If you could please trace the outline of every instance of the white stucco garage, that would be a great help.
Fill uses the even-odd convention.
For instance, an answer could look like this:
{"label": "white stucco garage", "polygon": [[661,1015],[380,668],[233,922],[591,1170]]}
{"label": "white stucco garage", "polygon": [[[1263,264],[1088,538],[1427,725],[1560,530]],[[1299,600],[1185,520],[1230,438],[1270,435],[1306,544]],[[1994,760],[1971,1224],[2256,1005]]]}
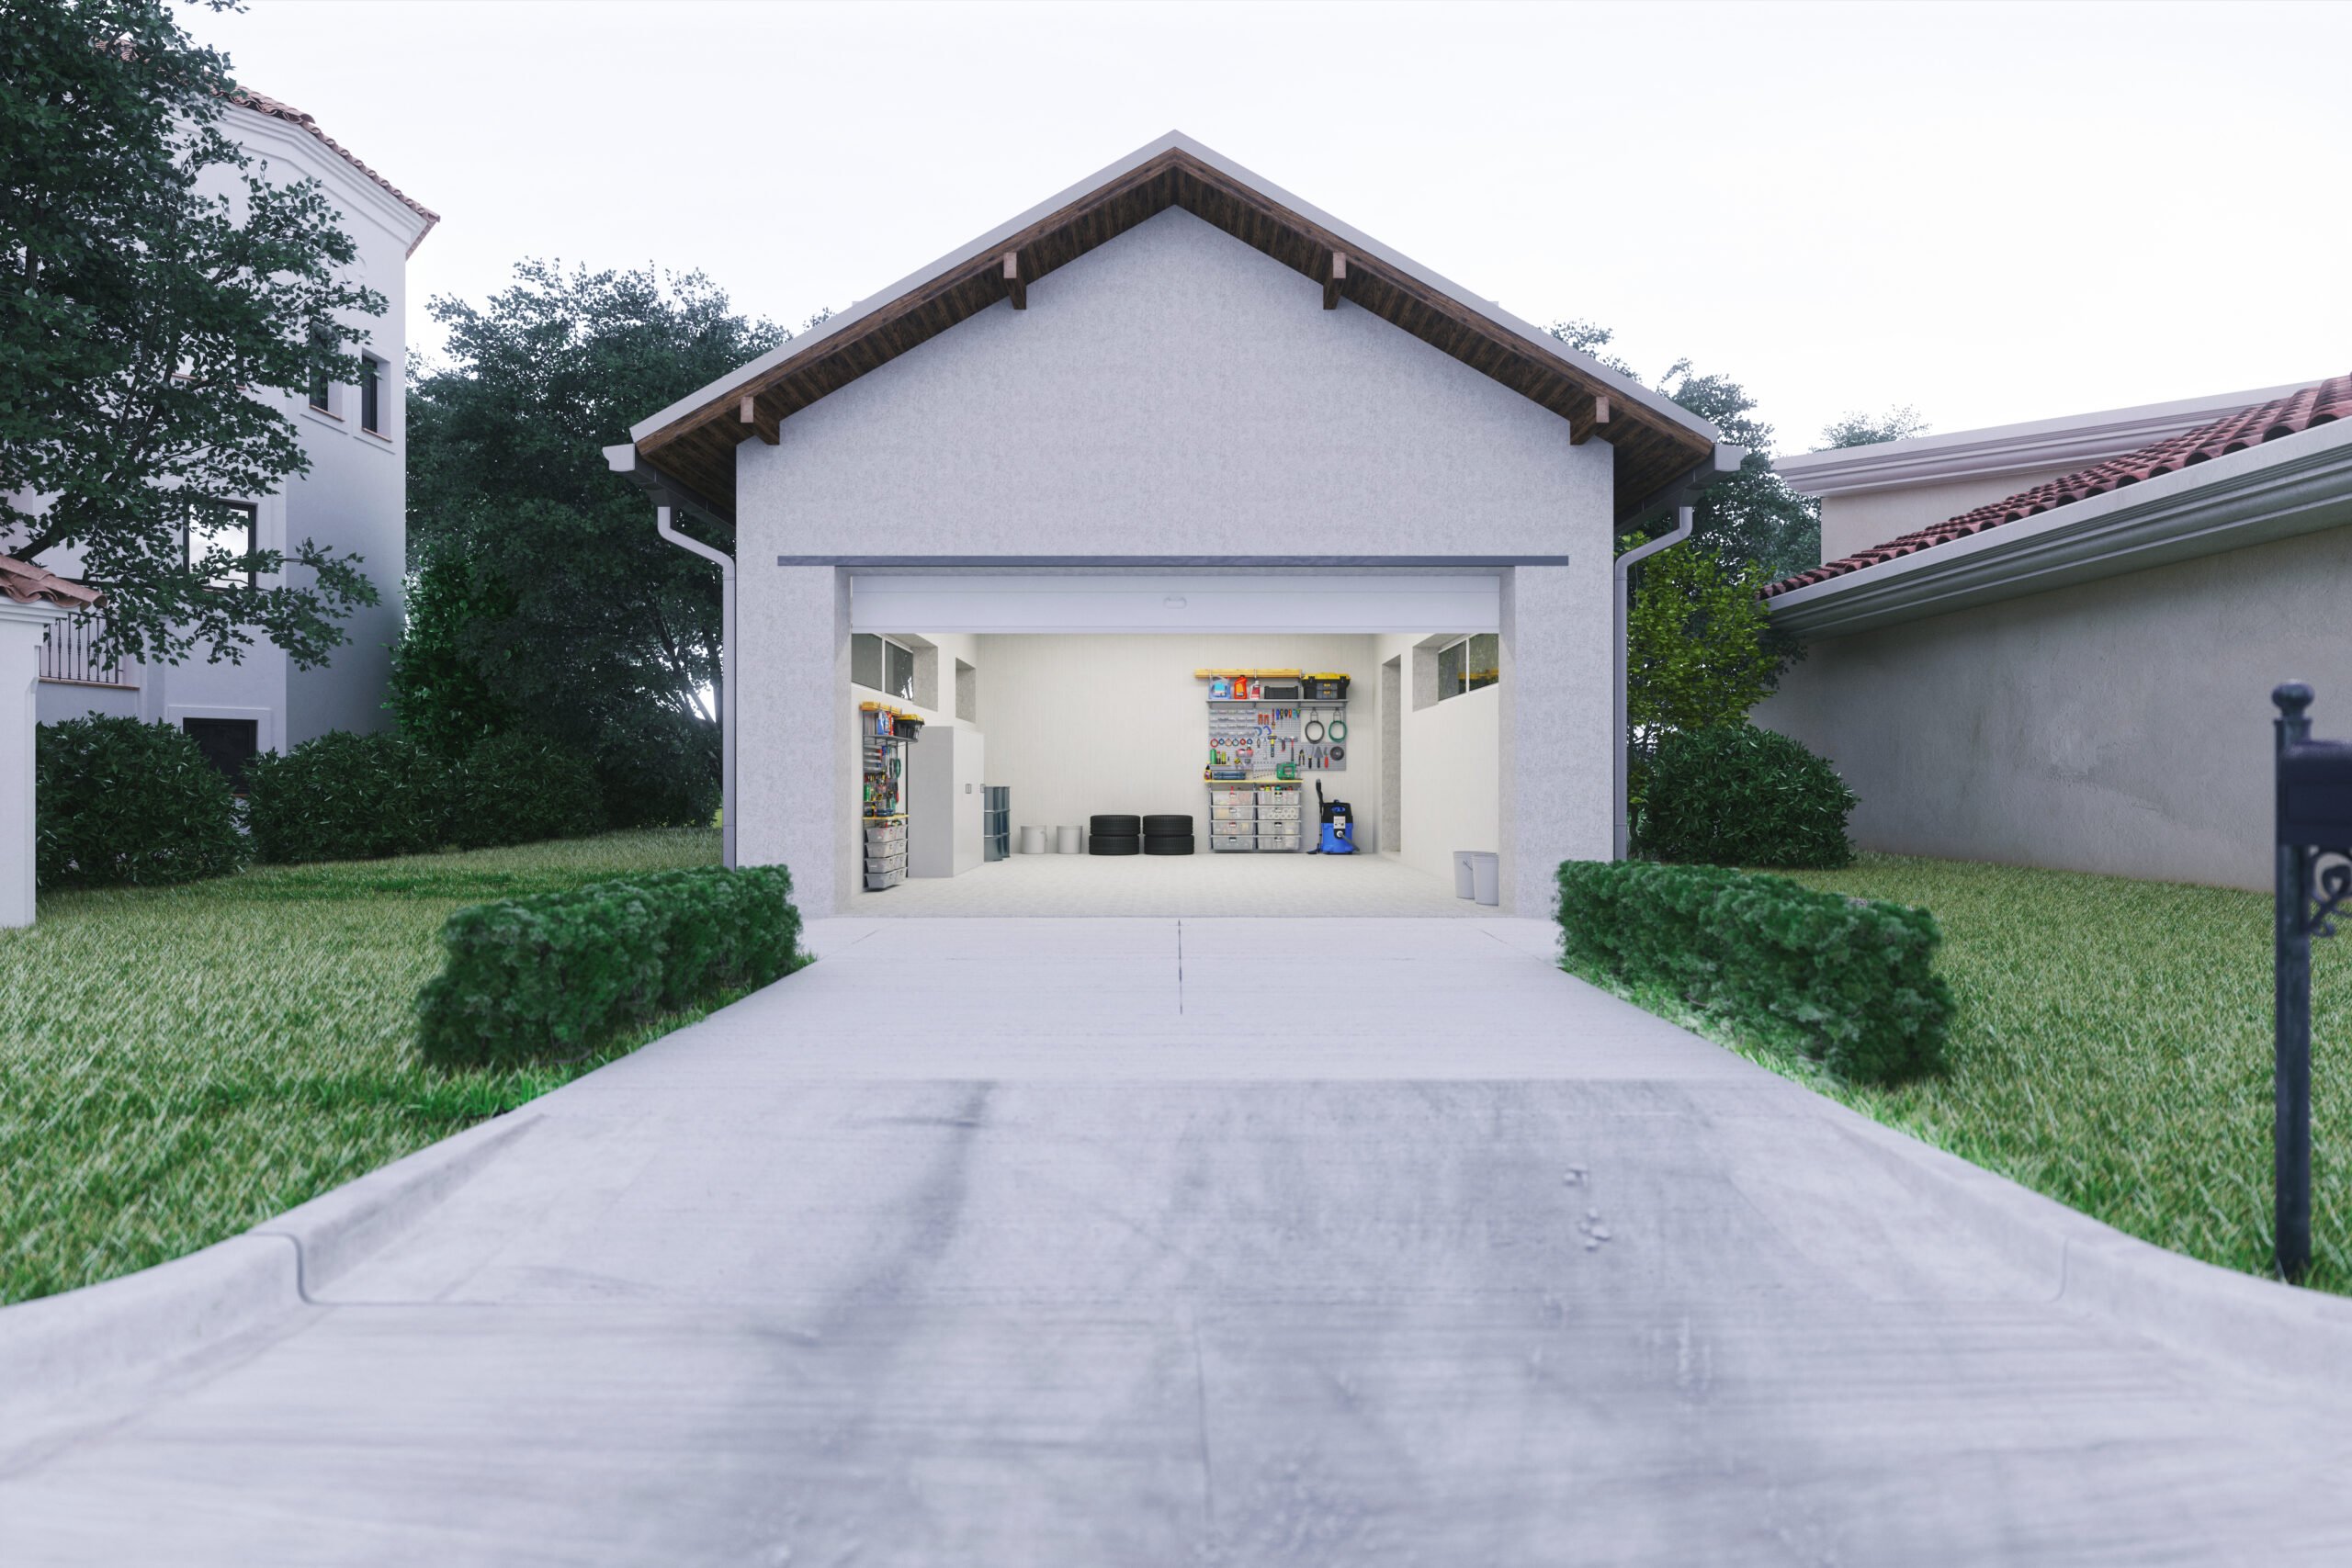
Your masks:
{"label": "white stucco garage", "polygon": [[[1544,914],[1556,863],[1611,852],[1614,537],[1685,502],[1690,487],[1737,461],[1707,423],[1200,146],[1171,133],[638,426],[612,461],[652,492],[665,528],[729,573],[729,853],[741,863],[788,863],[807,908],[842,911],[861,897],[867,701],[925,719],[919,753],[976,812],[982,784],[1009,786],[1015,822],[1057,828],[1113,811],[1206,815],[1214,747],[1199,671],[1248,669],[1349,674],[1347,765],[1323,773],[1356,807],[1362,849],[1436,879],[1460,847],[1498,852],[1505,908]],[[1471,637],[1487,638],[1476,690],[1462,675]]]}

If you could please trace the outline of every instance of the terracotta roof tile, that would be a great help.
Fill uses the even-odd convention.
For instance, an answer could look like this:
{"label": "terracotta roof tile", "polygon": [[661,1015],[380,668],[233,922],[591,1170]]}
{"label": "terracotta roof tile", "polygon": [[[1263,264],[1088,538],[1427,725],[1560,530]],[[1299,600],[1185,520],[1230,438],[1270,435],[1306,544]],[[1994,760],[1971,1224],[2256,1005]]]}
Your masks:
{"label": "terracotta roof tile", "polygon": [[45,602],[71,609],[99,604],[102,595],[95,589],[14,558],[0,555],[0,594],[18,603]]}
{"label": "terracotta roof tile", "polygon": [[2051,510],[2352,415],[2352,375],[2332,378],[2275,400],[2250,408],[2069,474],[1922,529],[1769,585],[1760,591],[1763,597],[1773,597],[2045,513]]}
{"label": "terracotta roof tile", "polygon": [[404,206],[425,220],[425,226],[407,249],[411,255],[439,220],[439,215],[406,195],[328,135],[318,125],[313,117],[284,102],[240,86],[225,96],[230,103],[301,128]]}

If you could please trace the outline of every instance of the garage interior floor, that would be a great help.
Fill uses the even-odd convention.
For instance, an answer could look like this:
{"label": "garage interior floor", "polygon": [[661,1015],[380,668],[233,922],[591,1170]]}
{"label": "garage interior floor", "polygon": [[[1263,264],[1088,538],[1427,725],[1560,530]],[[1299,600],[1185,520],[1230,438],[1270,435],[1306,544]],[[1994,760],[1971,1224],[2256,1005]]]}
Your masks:
{"label": "garage interior floor", "polygon": [[1366,852],[1350,856],[1197,853],[1192,856],[1015,855],[952,878],[912,878],[885,892],[854,892],[848,913],[861,918],[942,916],[998,917],[1496,916],[1499,911],[1454,896],[1453,886],[1385,854]]}

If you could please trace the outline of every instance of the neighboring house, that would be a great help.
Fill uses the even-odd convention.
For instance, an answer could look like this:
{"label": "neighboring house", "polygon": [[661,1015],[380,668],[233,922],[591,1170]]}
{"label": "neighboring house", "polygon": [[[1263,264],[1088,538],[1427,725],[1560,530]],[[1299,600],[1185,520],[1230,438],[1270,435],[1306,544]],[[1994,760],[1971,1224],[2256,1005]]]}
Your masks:
{"label": "neighboring house", "polygon": [[[343,622],[349,637],[328,666],[301,671],[281,651],[258,637],[235,662],[209,662],[202,648],[179,665],[105,662],[94,656],[89,621],[59,622],[41,652],[37,716],[47,723],[96,712],[170,723],[193,734],[218,765],[232,774],[256,750],[285,750],[328,730],[383,728],[390,646],[400,637],[405,548],[405,468],[402,418],[406,260],[435,224],[437,215],[404,195],[320,130],[310,116],[275,100],[246,92],[230,100],[221,128],[278,179],[319,178],[357,251],[347,275],[386,297],[385,315],[365,321],[367,375],[359,385],[320,384],[307,397],[269,394],[293,420],[311,468],[279,493],[237,498],[220,513],[234,547],[284,549],[310,537],[333,553],[358,553],[382,601]],[[70,552],[51,551],[42,563],[70,577],[80,566]],[[216,169],[206,180],[222,193],[237,189]]]}
{"label": "neighboring house", "polygon": [[[979,782],[1006,786],[1018,824],[1071,826],[1103,812],[1189,814],[1212,850],[1203,770],[1222,710],[1207,706],[1204,668],[1285,668],[1353,675],[1343,761],[1308,776],[1351,801],[1362,842],[1450,881],[1453,851],[1498,852],[1505,908],[1544,914],[1558,862],[1611,853],[1611,543],[1619,528],[1669,510],[1738,457],[1707,423],[1178,133],[1168,135],[639,424],[610,457],[668,506],[731,527],[729,816],[741,863],[788,863],[807,908],[852,908],[862,851],[859,701],[892,699],[931,719],[915,766],[935,765],[956,824],[943,874],[1022,874],[977,862]],[[922,875],[924,807],[910,829]]]}
{"label": "neighboring house", "polygon": [[2316,734],[2352,733],[2352,640],[2344,630],[2352,560],[2352,376],[2304,385],[1809,454],[1776,465],[1794,489],[1821,497],[1825,565],[1766,589],[1774,623],[1804,637],[1809,651],[1756,717],[1830,758],[1859,796],[1853,834],[1868,849],[2262,888],[2272,882],[2272,687],[2291,677],[2313,682]]}

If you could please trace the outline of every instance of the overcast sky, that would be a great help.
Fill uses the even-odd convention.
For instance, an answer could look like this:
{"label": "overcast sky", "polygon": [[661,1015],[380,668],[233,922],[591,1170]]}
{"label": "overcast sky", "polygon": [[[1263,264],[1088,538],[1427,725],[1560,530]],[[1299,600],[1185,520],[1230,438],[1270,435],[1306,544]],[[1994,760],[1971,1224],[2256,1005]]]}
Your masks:
{"label": "overcast sky", "polygon": [[2352,6],[1947,6],[817,5],[401,0],[257,0],[243,16],[186,12],[190,31],[230,51],[240,81],[296,106],[444,220],[411,264],[412,339],[429,345],[428,295],[485,296],[520,256],[706,271],[748,310],[793,324],[895,280],[1168,130],[1175,128],[1533,322],[1579,316],[1607,324],[1646,379],[1682,355],[1742,380],[1795,452],[1843,411],[1912,403],[1940,431],[2311,378],[2352,369],[2352,295],[2338,276],[2352,248],[2352,152],[2343,135]]}

